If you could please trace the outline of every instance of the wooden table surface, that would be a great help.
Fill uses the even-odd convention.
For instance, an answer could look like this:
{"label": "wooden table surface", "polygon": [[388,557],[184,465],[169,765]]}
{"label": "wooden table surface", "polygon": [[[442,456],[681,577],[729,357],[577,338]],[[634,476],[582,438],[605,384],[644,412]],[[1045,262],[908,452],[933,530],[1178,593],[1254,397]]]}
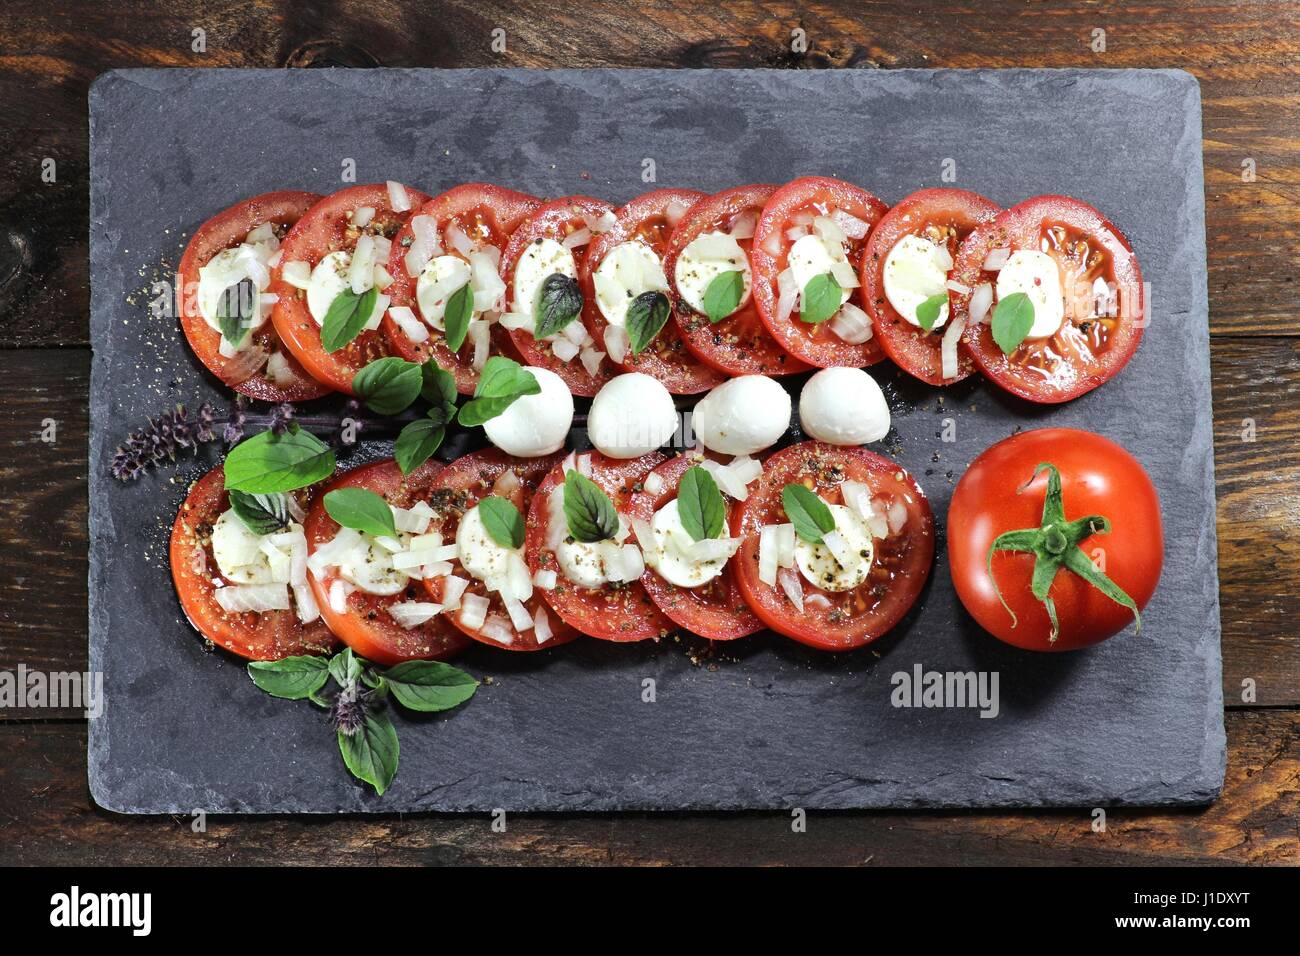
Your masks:
{"label": "wooden table surface", "polygon": [[[1196,75],[1202,87],[1228,771],[1223,798],[1209,809],[1173,812],[1111,811],[1105,833],[1094,832],[1088,812],[819,814],[797,835],[786,813],[516,816],[497,834],[486,817],[213,818],[196,834],[189,819],[116,817],[90,803],[85,774],[85,723],[72,711],[0,710],[0,863],[866,863],[1300,863],[1300,411],[1300,333],[1294,281],[1300,237],[1300,3],[1139,0],[1117,5],[1084,2],[735,4],[483,2],[296,3],[291,0],[235,0],[168,5],[118,0],[9,0],[0,10],[0,497],[0,537],[7,549],[0,571],[0,669],[81,670],[86,666],[88,303],[87,88],[102,70],[125,67],[276,67],[635,66],[819,68],[982,67],[1181,67]],[[57,441],[39,440],[46,419],[57,422]],[[807,34],[807,53],[790,49],[794,30]],[[505,30],[506,52],[491,50],[496,29]],[[55,182],[41,175],[54,160]]]}

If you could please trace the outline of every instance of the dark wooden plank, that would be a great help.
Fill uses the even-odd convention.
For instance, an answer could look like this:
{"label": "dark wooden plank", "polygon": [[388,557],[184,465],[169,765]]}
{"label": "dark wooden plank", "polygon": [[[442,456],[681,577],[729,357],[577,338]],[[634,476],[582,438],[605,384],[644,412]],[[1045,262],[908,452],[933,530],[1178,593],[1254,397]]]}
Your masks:
{"label": "dark wooden plank", "polygon": [[[1242,680],[1254,680],[1258,705],[1300,705],[1300,640],[1293,622],[1300,616],[1300,535],[1295,534],[1295,503],[1300,497],[1300,418],[1291,397],[1300,393],[1300,341],[1278,338],[1213,340],[1213,361],[1225,697],[1230,705],[1241,702]],[[0,511],[0,537],[31,560],[0,564],[0,670],[22,663],[50,670],[84,666],[86,646],[85,472],[88,353],[82,350],[0,351],[0,447],[6,451],[0,466],[0,494],[10,505]],[[59,423],[58,441],[51,446],[39,441],[40,423],[48,417]],[[1242,441],[1243,420],[1254,420],[1254,442]],[[138,423],[123,423],[123,432]]]}
{"label": "dark wooden plank", "polygon": [[1019,813],[812,813],[804,833],[792,833],[790,813],[566,815],[507,815],[505,833],[493,832],[487,815],[324,818],[207,818],[205,833],[194,833],[191,818],[123,817],[91,806],[86,788],[84,725],[69,723],[0,725],[0,864],[70,864],[108,866],[155,864],[460,864],[795,865],[1042,864],[1141,865],[1178,862],[1201,864],[1300,864],[1295,780],[1300,773],[1300,713],[1266,710],[1228,715],[1229,766],[1224,798],[1210,809],[1177,811],[1108,810],[1105,833],[1093,832],[1090,810]]}
{"label": "dark wooden plank", "polygon": [[[262,67],[328,65],[383,66],[688,66],[805,68],[848,67],[1170,66],[1190,69],[1203,84],[1211,313],[1215,333],[1300,335],[1290,302],[1300,223],[1300,2],[1226,4],[1209,0],[1145,0],[1101,9],[1090,3],[990,3],[946,8],[943,17],[918,17],[911,2],[766,4],[743,8],[663,1],[641,14],[617,4],[564,4],[456,1],[431,5],[382,0],[356,6],[301,4],[285,0],[212,0],[166,8],[141,0],[73,0],[55,5],[39,0],[11,0],[0,11],[0,146],[6,176],[0,178],[0,313],[22,314],[25,321],[0,325],[0,346],[87,345],[85,260],[86,210],[86,93],[93,78],[106,69],[131,66]],[[40,162],[53,156],[62,170],[58,187],[40,183]],[[808,52],[791,52],[791,31],[806,31]],[[1094,29],[1106,30],[1106,52],[1092,50]],[[494,29],[505,30],[505,53],[492,52]],[[206,30],[204,52],[192,50],[194,29]],[[1244,183],[1242,163],[1253,162],[1255,180]]]}

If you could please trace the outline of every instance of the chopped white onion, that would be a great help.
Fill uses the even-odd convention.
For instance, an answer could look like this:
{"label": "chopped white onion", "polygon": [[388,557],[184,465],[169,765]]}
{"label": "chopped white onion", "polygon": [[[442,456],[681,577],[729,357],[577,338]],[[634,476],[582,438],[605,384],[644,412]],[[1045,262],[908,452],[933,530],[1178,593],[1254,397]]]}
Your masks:
{"label": "chopped white onion", "polygon": [[1001,247],[990,250],[986,256],[982,264],[982,269],[986,271],[1000,271],[1006,264],[1010,256],[1011,250],[1007,247]]}
{"label": "chopped white onion", "polygon": [[685,214],[689,208],[689,204],[683,202],[674,198],[665,208],[665,219],[670,227],[675,226]]}
{"label": "chopped white onion", "polygon": [[945,285],[947,289],[957,293],[960,295],[968,294],[972,291],[970,287],[956,280],[951,279],[946,281]]}
{"label": "chopped white onion", "polygon": [[584,227],[576,230],[565,237],[561,244],[565,248],[571,250],[577,249],[590,243],[593,234],[589,228]]}
{"label": "chopped white onion", "polygon": [[[497,615],[490,615],[479,625],[474,625],[485,638],[506,645],[510,645],[514,642],[516,635],[509,621]],[[462,609],[462,622],[464,619],[464,613]]]}
{"label": "chopped white onion", "polygon": [[634,581],[642,577],[645,571],[645,565],[643,555],[639,547],[633,544],[629,543],[624,545],[621,550],[621,560],[623,572],[620,580],[626,582]]}
{"label": "chopped white onion", "polygon": [[539,605],[536,610],[533,620],[534,630],[536,643],[540,645],[550,640],[554,634],[550,624],[549,618],[543,606]]}
{"label": "chopped white onion", "polygon": [[604,344],[611,360],[616,363],[622,363],[630,348],[630,339],[628,331],[623,326],[607,325],[603,337]]}
{"label": "chopped white onion", "polygon": [[832,606],[829,598],[825,595],[815,591],[804,596],[804,606],[811,606],[823,609],[828,609]]}
{"label": "chopped white onion", "polygon": [[504,603],[512,625],[517,632],[522,632],[533,628],[533,619],[524,604],[517,600],[507,599]]}
{"label": "chopped white onion", "polygon": [[394,279],[383,265],[377,263],[373,268],[372,283],[374,287],[381,291],[385,290],[393,283]]}
{"label": "chopped white onion", "polygon": [[734,555],[744,540],[737,538],[707,538],[698,541],[692,542],[688,549],[688,559],[697,562],[706,562],[725,561]]}
{"label": "chopped white onion", "polygon": [[776,525],[777,565],[783,568],[789,568],[794,567],[796,559],[796,534],[793,524],[789,523]]}
{"label": "chopped white onion", "polygon": [[758,209],[748,209],[739,214],[732,223],[730,234],[734,239],[739,240],[753,237],[758,216]]}
{"label": "chopped white onion", "polygon": [[352,585],[341,579],[337,579],[332,582],[328,592],[329,605],[335,613],[345,613],[347,609],[347,599],[354,589]]}
{"label": "chopped white onion", "polygon": [[796,608],[798,612],[802,613],[804,609],[804,599],[802,583],[797,573],[790,569],[781,569],[776,575],[782,590]]}
{"label": "chopped white onion", "polygon": [[546,568],[537,571],[533,576],[533,582],[536,587],[545,590],[552,590],[556,587],[557,581],[557,574],[555,570]]}
{"label": "chopped white onion", "polygon": [[274,383],[283,387],[288,385],[296,380],[297,376],[287,358],[280,352],[276,351],[271,353],[268,358],[266,369],[268,375]]}
{"label": "chopped white onion", "polygon": [[408,211],[412,208],[410,199],[406,188],[400,183],[391,180],[386,183],[391,209],[399,213]]}
{"label": "chopped white onion", "polygon": [[480,595],[465,592],[460,599],[459,615],[458,619],[463,626],[472,630],[478,630],[483,627],[489,606],[488,599]]}
{"label": "chopped white onion", "polygon": [[409,339],[416,344],[426,341],[430,335],[428,327],[422,322],[417,319],[414,313],[409,307],[401,306],[389,307],[388,315]]}
{"label": "chopped white onion", "polygon": [[799,300],[800,291],[792,269],[787,268],[778,274],[777,280],[779,293],[777,308],[777,316],[779,321],[783,323],[788,320]]}
{"label": "chopped white onion", "polygon": [[837,531],[830,531],[823,535],[822,542],[831,553],[838,564],[843,568],[851,567],[853,563],[853,555],[842,535]]}
{"label": "chopped white onion", "polygon": [[858,515],[863,521],[869,521],[875,510],[872,506],[870,489],[863,483],[852,480],[845,480],[840,485],[840,489],[845,505]]}
{"label": "chopped white onion", "polygon": [[848,239],[863,239],[867,234],[870,227],[868,223],[840,209],[836,209],[831,212],[831,217]]}
{"label": "chopped white onion", "polygon": [[373,218],[376,212],[375,207],[365,206],[355,210],[351,219],[352,224],[360,228],[369,224]]}
{"label": "chopped white onion", "polygon": [[584,368],[590,376],[595,377],[598,373],[605,353],[589,348],[583,348],[580,353],[581,362]]}
{"label": "chopped white onion", "polygon": [[283,264],[281,268],[281,277],[288,284],[298,289],[304,290],[309,286],[312,272],[312,267],[309,262],[301,261],[292,261]]}
{"label": "chopped white onion", "polygon": [[506,312],[500,315],[498,321],[501,326],[508,330],[513,330],[533,327],[534,318],[526,313]]}
{"label": "chopped white onion", "polygon": [[782,250],[782,235],[778,232],[771,232],[764,240],[760,247],[762,251],[773,257],[778,256]]}
{"label": "chopped white onion", "polygon": [[552,350],[555,356],[562,362],[568,363],[580,352],[580,346],[572,342],[565,337],[561,336],[552,343]]}
{"label": "chopped white onion", "polygon": [[222,609],[228,613],[239,613],[250,612],[259,613],[275,610],[286,610],[290,609],[289,590],[286,583],[268,584],[232,585],[213,590],[214,598]]}
{"label": "chopped white onion", "polygon": [[775,586],[777,581],[778,559],[778,551],[775,526],[768,525],[761,528],[759,538],[759,580],[770,586]]}
{"label": "chopped white onion", "polygon": [[612,211],[606,210],[599,216],[583,216],[584,221],[591,232],[598,235],[605,233],[614,227],[617,221],[616,217]]}
{"label": "chopped white onion", "polygon": [[353,293],[359,295],[368,290],[373,283],[374,253],[374,238],[367,234],[358,238],[351,256],[349,265],[348,280]]}
{"label": "chopped white onion", "polygon": [[439,614],[443,609],[441,604],[427,602],[405,601],[391,604],[387,607],[388,612],[398,624],[406,629],[410,629],[423,624]]}
{"label": "chopped white onion", "polygon": [[489,356],[490,344],[490,326],[488,322],[482,319],[474,319],[469,322],[467,337],[473,346],[473,355],[471,364],[474,369],[480,371],[484,368]]}
{"label": "chopped white onion", "polygon": [[900,499],[893,499],[890,504],[886,515],[890,534],[898,534],[906,524],[907,518],[907,511],[906,506]]}
{"label": "chopped white onion", "polygon": [[576,469],[582,476],[590,478],[592,475],[592,457],[590,453],[585,453],[576,457]]}
{"label": "chopped white onion", "polygon": [[442,584],[441,600],[445,610],[455,610],[460,608],[464,594],[470,583],[468,579],[452,575],[447,575]]}
{"label": "chopped white onion", "polygon": [[971,322],[977,324],[985,323],[988,319],[993,299],[993,286],[989,283],[985,282],[977,285],[972,293],[969,305],[969,317]]}
{"label": "chopped white onion", "polygon": [[423,501],[417,501],[411,508],[407,509],[389,505],[394,517],[395,530],[424,536],[435,513],[428,503]]}
{"label": "chopped white onion", "polygon": [[291,585],[297,616],[302,623],[312,623],[320,617],[320,611],[313,592],[310,586],[305,583],[301,585]]}
{"label": "chopped white onion", "polygon": [[644,489],[648,494],[658,496],[664,489],[664,478],[658,473],[652,470],[645,478],[643,482]]}
{"label": "chopped white onion", "polygon": [[941,374],[943,378],[948,379],[956,378],[958,374],[958,346],[960,338],[965,327],[965,320],[960,316],[948,324],[941,341]]}
{"label": "chopped white onion", "polygon": [[565,539],[568,535],[567,519],[564,513],[564,484],[557,484],[550,492],[547,500],[548,520],[547,538],[546,547],[553,552]]}
{"label": "chopped white onion", "polygon": [[865,311],[850,302],[845,302],[829,323],[830,330],[846,344],[862,344],[873,338],[873,328],[870,317]]}
{"label": "chopped white onion", "polygon": [[810,229],[806,226],[795,226],[785,230],[784,234],[787,239],[793,242],[810,234]]}

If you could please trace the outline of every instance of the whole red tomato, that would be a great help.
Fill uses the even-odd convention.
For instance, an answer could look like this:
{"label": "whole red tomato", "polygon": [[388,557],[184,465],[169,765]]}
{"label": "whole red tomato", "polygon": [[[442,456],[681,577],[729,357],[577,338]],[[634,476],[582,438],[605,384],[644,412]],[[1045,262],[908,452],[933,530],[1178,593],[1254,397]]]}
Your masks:
{"label": "whole red tomato", "polygon": [[1086,431],[1056,428],[1021,433],[992,446],[974,461],[955,488],[948,515],[948,552],[952,576],[962,604],[985,629],[1003,641],[1022,648],[1044,651],[1071,650],[1104,641],[1135,621],[1156,588],[1162,566],[1163,537],[1157,493],[1145,470],[1126,450],[1106,438]]}

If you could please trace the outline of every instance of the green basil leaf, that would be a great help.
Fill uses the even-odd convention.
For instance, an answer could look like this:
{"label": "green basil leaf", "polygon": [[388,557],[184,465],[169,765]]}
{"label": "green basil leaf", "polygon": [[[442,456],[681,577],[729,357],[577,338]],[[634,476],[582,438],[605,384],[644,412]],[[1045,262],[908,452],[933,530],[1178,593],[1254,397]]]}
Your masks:
{"label": "green basil leaf", "polygon": [[254,495],[236,490],[227,491],[232,510],[252,534],[265,535],[279,531],[287,524],[289,518],[287,501],[283,493]]}
{"label": "green basil leaf", "polygon": [[423,380],[421,366],[397,357],[386,357],[371,361],[354,376],[352,384],[354,393],[371,409],[380,415],[395,415],[405,410],[421,393]]}
{"label": "green basil leaf", "polygon": [[327,352],[332,353],[347,346],[360,334],[374,310],[378,293],[373,287],[358,295],[349,288],[343,289],[331,303],[322,325],[320,337],[322,348]]}
{"label": "green basil leaf", "polygon": [[521,396],[541,393],[541,388],[535,377],[516,362],[502,356],[492,356],[488,360],[481,374],[473,398],[460,409],[458,416],[460,424],[470,427],[482,424],[500,414]]}
{"label": "green basil leaf", "polygon": [[361,676],[363,668],[362,660],[349,647],[334,655],[329,661],[328,667],[330,675],[341,688],[346,688],[355,683]]}
{"label": "green basil leaf", "polygon": [[434,406],[450,404],[454,405],[458,397],[455,376],[440,367],[433,359],[429,359],[422,366],[422,381],[421,396],[425,401]]}
{"label": "green basil leaf", "polygon": [[232,347],[238,348],[251,328],[254,304],[256,299],[256,289],[251,279],[245,278],[224,290],[218,301],[216,315],[222,336]]}
{"label": "green basil leaf", "polygon": [[426,712],[443,711],[462,704],[473,696],[480,683],[470,675],[450,665],[435,661],[416,660],[401,663],[385,671],[384,675],[393,696],[399,704],[411,710]]}
{"label": "green basil leaf", "polygon": [[553,273],[543,280],[538,292],[535,307],[535,338],[542,339],[560,331],[581,314],[583,299],[576,279],[559,273]]}
{"label": "green basil leaf", "polygon": [[611,500],[595,483],[575,470],[570,470],[565,474],[564,509],[570,535],[578,542],[593,543],[613,538],[619,529],[619,520],[617,512]]}
{"label": "green basil leaf", "polygon": [[948,304],[948,295],[944,293],[938,293],[927,298],[917,306],[916,315],[918,323],[922,329],[928,332],[932,330],[939,317],[942,307]]}
{"label": "green basil leaf", "polygon": [[671,308],[669,300],[664,293],[652,290],[643,293],[636,297],[627,309],[626,327],[629,335],[631,352],[634,356],[644,350],[663,328],[669,318]]}
{"label": "green basil leaf", "polygon": [[386,710],[368,711],[365,716],[362,727],[354,734],[348,735],[340,731],[338,737],[340,751],[346,766],[355,777],[373,786],[378,794],[382,795],[391,784],[397,769],[399,758],[399,744],[396,731]]}
{"label": "green basil leaf", "polygon": [[713,477],[703,467],[693,466],[685,472],[679,484],[677,502],[679,519],[685,529],[694,541],[717,538],[721,532],[726,514],[725,503]]}
{"label": "green basil leaf", "polygon": [[279,437],[269,430],[243,441],[232,449],[224,463],[225,489],[257,494],[266,494],[290,491],[308,486],[329,476],[336,469],[334,452],[314,435],[294,425]]}
{"label": "green basil leaf", "polygon": [[1006,355],[1012,354],[1024,340],[1032,327],[1034,318],[1034,306],[1026,293],[1018,292],[1007,296],[998,302],[993,312],[991,323],[991,332],[996,343]]}
{"label": "green basil leaf", "polygon": [[[430,416],[409,423],[401,430],[394,446],[394,457],[403,475],[408,475],[429,459],[442,444],[445,434],[444,426]],[[434,410],[430,410],[429,415],[433,415]]]}
{"label": "green basil leaf", "polygon": [[336,489],[325,494],[323,501],[328,515],[340,525],[374,535],[396,536],[396,532],[392,510],[383,497],[367,489],[354,487]]}
{"label": "green basil leaf", "polygon": [[782,499],[784,510],[799,537],[811,543],[821,543],[824,534],[834,530],[835,522],[828,505],[817,495],[802,484],[791,483],[784,486],[782,490]]}
{"label": "green basil leaf", "polygon": [[466,283],[449,297],[444,313],[445,342],[452,352],[457,352],[464,343],[473,311],[473,295],[470,283]]}
{"label": "green basil leaf", "polygon": [[525,531],[524,521],[516,507],[508,500],[495,496],[487,496],[478,502],[480,517],[490,537],[501,547],[516,549],[523,546]]}
{"label": "green basil leaf", "polygon": [[842,288],[832,274],[826,273],[815,276],[805,285],[801,298],[799,319],[809,324],[819,324],[833,317],[840,308],[843,299]]}
{"label": "green basil leaf", "polygon": [[711,323],[716,324],[736,310],[743,296],[744,290],[744,274],[739,271],[729,271],[718,274],[709,284],[702,299],[705,313]]}
{"label": "green basil leaf", "polygon": [[320,656],[292,656],[275,661],[254,661],[249,663],[247,668],[249,676],[259,688],[275,697],[293,700],[308,698],[314,695],[325,685],[329,678],[329,660]]}

